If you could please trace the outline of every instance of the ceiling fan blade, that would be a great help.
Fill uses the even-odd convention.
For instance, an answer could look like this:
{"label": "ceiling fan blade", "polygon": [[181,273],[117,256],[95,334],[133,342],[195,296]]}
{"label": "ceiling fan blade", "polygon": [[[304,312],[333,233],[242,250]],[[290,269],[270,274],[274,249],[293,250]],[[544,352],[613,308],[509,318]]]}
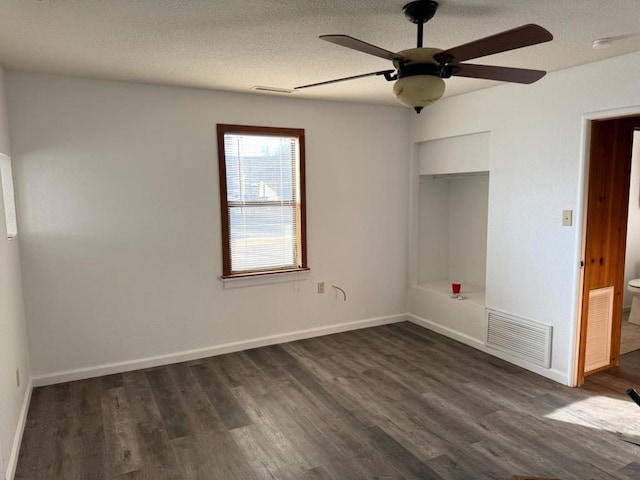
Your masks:
{"label": "ceiling fan blade", "polygon": [[408,59],[400,55],[347,35],[321,35],[319,38],[326,41],[365,53],[386,59],[391,61],[398,60],[408,61]]}
{"label": "ceiling fan blade", "polygon": [[463,63],[459,64],[454,64],[453,67],[457,67],[461,69],[454,73],[454,76],[485,79],[516,83],[529,84],[533,83],[540,79],[546,75],[546,71],[528,69],[514,68],[497,66],[470,64]]}
{"label": "ceiling fan blade", "polygon": [[363,74],[331,80],[317,83],[300,86],[294,88],[294,90],[298,90],[306,88],[324,85],[334,83],[350,80],[362,78],[370,76],[385,75],[389,75],[395,72],[395,70],[383,70],[385,71],[380,71]]}
{"label": "ceiling fan blade", "polygon": [[456,63],[471,59],[520,48],[546,42],[553,39],[553,35],[541,26],[533,24],[529,24],[487,37],[443,51],[433,57],[437,60],[445,59],[452,56]]}

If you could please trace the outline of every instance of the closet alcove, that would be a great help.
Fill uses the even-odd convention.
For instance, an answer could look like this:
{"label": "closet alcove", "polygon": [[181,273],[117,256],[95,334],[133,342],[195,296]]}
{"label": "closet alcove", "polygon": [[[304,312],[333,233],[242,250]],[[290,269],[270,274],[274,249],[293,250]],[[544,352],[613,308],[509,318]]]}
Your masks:
{"label": "closet alcove", "polygon": [[[485,335],[485,291],[489,186],[490,131],[428,141],[417,144],[418,168],[419,176],[415,232],[417,236],[415,253],[416,280],[409,293],[410,310],[413,314],[449,332],[483,342]],[[462,283],[462,299],[452,298],[451,282]]]}

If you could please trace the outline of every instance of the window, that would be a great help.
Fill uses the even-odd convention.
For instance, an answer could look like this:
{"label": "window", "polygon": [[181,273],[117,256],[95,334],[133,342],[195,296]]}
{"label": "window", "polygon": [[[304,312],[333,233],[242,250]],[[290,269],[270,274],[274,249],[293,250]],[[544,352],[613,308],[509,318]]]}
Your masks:
{"label": "window", "polygon": [[0,175],[5,213],[7,235],[10,239],[17,235],[17,225],[14,194],[12,170],[10,157],[0,153]]}
{"label": "window", "polygon": [[217,128],[219,161],[223,259],[223,278],[294,271],[307,270],[306,253],[306,238],[304,129],[298,129],[225,125],[218,124]]}

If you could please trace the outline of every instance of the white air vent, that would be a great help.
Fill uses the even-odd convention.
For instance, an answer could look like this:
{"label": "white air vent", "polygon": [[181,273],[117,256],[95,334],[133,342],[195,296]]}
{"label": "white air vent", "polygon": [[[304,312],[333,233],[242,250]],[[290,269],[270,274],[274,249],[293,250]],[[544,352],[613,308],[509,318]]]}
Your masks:
{"label": "white air vent", "polygon": [[614,294],[614,287],[610,286],[589,291],[586,343],[585,360],[585,374],[602,367],[608,366],[610,362],[610,356],[612,325],[613,304]]}
{"label": "white air vent", "polygon": [[252,86],[251,90],[263,92],[275,93],[284,94],[290,94],[294,93],[294,90],[290,89],[276,87],[264,86]]}
{"label": "white air vent", "polygon": [[487,327],[486,346],[518,357],[534,364],[549,368],[551,364],[551,347],[552,327],[520,318],[498,311],[487,309]]}

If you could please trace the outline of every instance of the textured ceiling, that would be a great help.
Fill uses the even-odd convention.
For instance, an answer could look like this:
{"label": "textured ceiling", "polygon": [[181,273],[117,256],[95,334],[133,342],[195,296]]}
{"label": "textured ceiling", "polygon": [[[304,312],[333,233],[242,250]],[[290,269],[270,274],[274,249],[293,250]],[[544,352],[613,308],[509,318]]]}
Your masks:
{"label": "textured ceiling", "polygon": [[[1,0],[0,5],[0,62],[8,69],[171,85],[177,85],[245,92],[256,85],[285,88],[390,68],[388,61],[318,40],[320,34],[347,34],[392,51],[415,47],[416,28],[402,14],[403,0]],[[640,50],[640,0],[443,0],[437,14],[425,27],[425,45],[444,49],[528,23],[537,23],[551,31],[555,38],[552,42],[483,58],[473,62],[553,71]],[[390,83],[378,76],[295,92],[296,97],[319,98],[395,105]],[[456,78],[447,80],[447,96],[492,86],[495,82]],[[591,49],[592,40],[603,37],[617,37],[612,47],[601,50]]]}

